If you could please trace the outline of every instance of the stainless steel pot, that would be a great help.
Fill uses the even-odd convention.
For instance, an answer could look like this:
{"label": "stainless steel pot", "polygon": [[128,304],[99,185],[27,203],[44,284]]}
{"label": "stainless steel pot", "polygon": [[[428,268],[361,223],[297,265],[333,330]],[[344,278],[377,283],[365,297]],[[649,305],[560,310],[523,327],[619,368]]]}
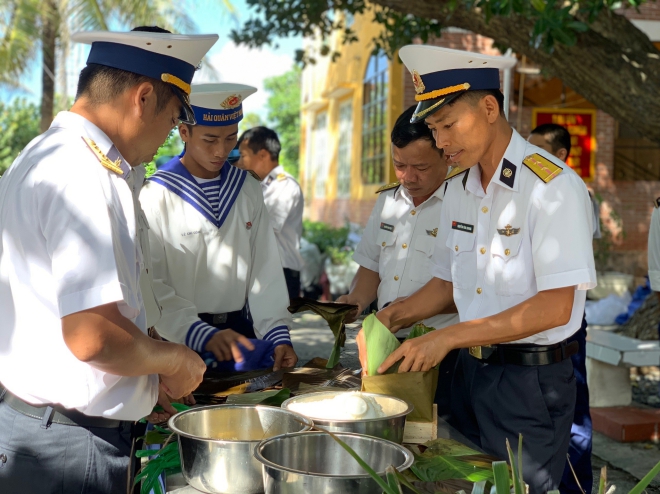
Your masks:
{"label": "stainless steel pot", "polygon": [[[282,435],[262,441],[255,449],[255,457],[263,466],[263,481],[266,494],[374,494],[382,491],[377,484],[348,453],[328,434],[321,432],[308,432]],[[408,469],[413,464],[413,455],[406,448],[390,441],[356,434],[338,433],[337,437],[346,443],[383,478],[387,467],[393,464],[400,472]]]}
{"label": "stainless steel pot", "polygon": [[[388,440],[401,444],[403,439],[406,416],[413,411],[413,406],[399,398],[371,393],[361,393],[362,395],[374,397],[381,406],[387,417],[382,418],[353,420],[332,420],[307,415],[319,429],[328,430],[332,432],[345,432],[362,434]],[[325,399],[333,398],[344,391],[311,393],[294,397],[283,402],[282,408],[290,410],[291,405]]]}
{"label": "stainless steel pot", "polygon": [[170,418],[169,427],[178,435],[182,472],[187,482],[193,487],[203,492],[217,494],[258,494],[264,491],[262,480],[261,464],[254,458],[253,453],[256,446],[262,440],[286,433],[308,431],[313,425],[311,420],[299,414],[276,407],[237,405],[214,405],[196,408],[180,413]]}

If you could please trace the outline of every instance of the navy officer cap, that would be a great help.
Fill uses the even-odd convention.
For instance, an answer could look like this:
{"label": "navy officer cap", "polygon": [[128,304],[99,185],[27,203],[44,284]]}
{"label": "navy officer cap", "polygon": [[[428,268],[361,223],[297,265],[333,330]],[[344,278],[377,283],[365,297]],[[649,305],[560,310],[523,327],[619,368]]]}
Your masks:
{"label": "navy officer cap", "polygon": [[195,116],[189,100],[193,76],[202,59],[219,38],[217,34],[181,35],[164,32],[139,31],[124,32],[92,31],[75,33],[71,39],[76,42],[92,44],[86,64],[97,64],[123,70],[155,79],[170,84],[183,105],[183,110],[180,119],[185,123],[195,125]]}
{"label": "navy officer cap", "polygon": [[420,121],[431,115],[467,91],[488,90],[500,90],[500,79],[499,70],[512,68],[516,63],[516,59],[511,57],[494,56],[433,46],[416,44],[403,46],[398,53],[402,61],[411,73],[416,94],[415,99],[419,103],[412,117],[411,124]]}

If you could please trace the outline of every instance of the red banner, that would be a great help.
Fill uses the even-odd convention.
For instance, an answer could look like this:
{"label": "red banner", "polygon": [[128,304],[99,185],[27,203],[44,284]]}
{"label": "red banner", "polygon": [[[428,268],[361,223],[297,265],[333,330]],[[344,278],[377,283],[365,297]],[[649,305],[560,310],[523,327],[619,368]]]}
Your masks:
{"label": "red banner", "polygon": [[584,180],[589,181],[593,179],[595,174],[596,133],[595,128],[596,110],[584,109],[549,108],[533,108],[532,119],[532,129],[541,124],[552,123],[566,127],[571,136],[571,150],[567,162]]}

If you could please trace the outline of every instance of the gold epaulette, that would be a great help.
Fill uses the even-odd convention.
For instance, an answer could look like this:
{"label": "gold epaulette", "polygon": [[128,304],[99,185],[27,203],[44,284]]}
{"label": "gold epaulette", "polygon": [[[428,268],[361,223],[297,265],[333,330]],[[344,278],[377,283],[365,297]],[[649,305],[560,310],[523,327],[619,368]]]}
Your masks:
{"label": "gold epaulette", "polygon": [[382,186],[376,190],[376,193],[380,193],[384,191],[386,191],[397,187],[401,184],[399,182],[395,182],[393,183],[392,183]]}
{"label": "gold epaulette", "polygon": [[563,169],[548,159],[539,154],[536,153],[526,157],[523,161],[523,164],[528,168],[544,182],[547,183],[549,182],[561,173]]}
{"label": "gold epaulette", "polygon": [[252,177],[256,179],[256,180],[261,182],[263,180],[252,170],[247,170],[247,171]]}
{"label": "gold epaulette", "polygon": [[100,162],[102,166],[111,171],[119,175],[123,175],[125,173],[121,168],[121,159],[117,157],[117,160],[113,162],[103,153],[95,142],[91,139],[86,137],[81,137]]}
{"label": "gold epaulette", "polygon": [[285,180],[287,177],[287,175],[283,173],[281,173],[276,176],[277,180],[280,181]]}
{"label": "gold epaulette", "polygon": [[453,178],[462,173],[467,171],[470,168],[461,168],[460,166],[456,166],[449,172],[445,178],[445,180],[448,180]]}

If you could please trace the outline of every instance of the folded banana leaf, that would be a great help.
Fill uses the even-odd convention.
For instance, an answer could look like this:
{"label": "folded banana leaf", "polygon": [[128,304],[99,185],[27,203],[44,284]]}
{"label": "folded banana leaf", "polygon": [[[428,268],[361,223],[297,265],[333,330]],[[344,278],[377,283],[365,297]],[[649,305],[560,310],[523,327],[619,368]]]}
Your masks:
{"label": "folded banana leaf", "polygon": [[[377,368],[385,361],[388,356],[400,346],[398,339],[392,334],[390,330],[386,327],[376,318],[375,314],[371,314],[365,318],[362,328],[364,336],[364,342],[366,354],[366,376],[374,376],[378,375]],[[388,369],[387,373],[393,373],[397,372],[398,366],[394,365]],[[361,347],[362,340],[359,344]]]}
{"label": "folded banana leaf", "polygon": [[344,347],[346,337],[344,320],[348,314],[359,307],[351,304],[341,304],[330,302],[322,302],[302,297],[293,299],[288,309],[292,314],[307,311],[311,311],[322,317],[328,324],[335,337],[335,342],[331,353],[328,359],[327,368],[331,369],[339,363],[340,353],[340,348]]}
{"label": "folded banana leaf", "polygon": [[287,399],[291,396],[291,392],[287,387],[279,390],[271,390],[245,394],[239,395],[232,395],[228,397],[226,403],[235,405],[239,404],[242,405],[257,405],[280,406]]}
{"label": "folded banana leaf", "polygon": [[415,324],[406,338],[406,340],[412,339],[429,333],[435,330],[435,328],[427,326],[422,323]]}

